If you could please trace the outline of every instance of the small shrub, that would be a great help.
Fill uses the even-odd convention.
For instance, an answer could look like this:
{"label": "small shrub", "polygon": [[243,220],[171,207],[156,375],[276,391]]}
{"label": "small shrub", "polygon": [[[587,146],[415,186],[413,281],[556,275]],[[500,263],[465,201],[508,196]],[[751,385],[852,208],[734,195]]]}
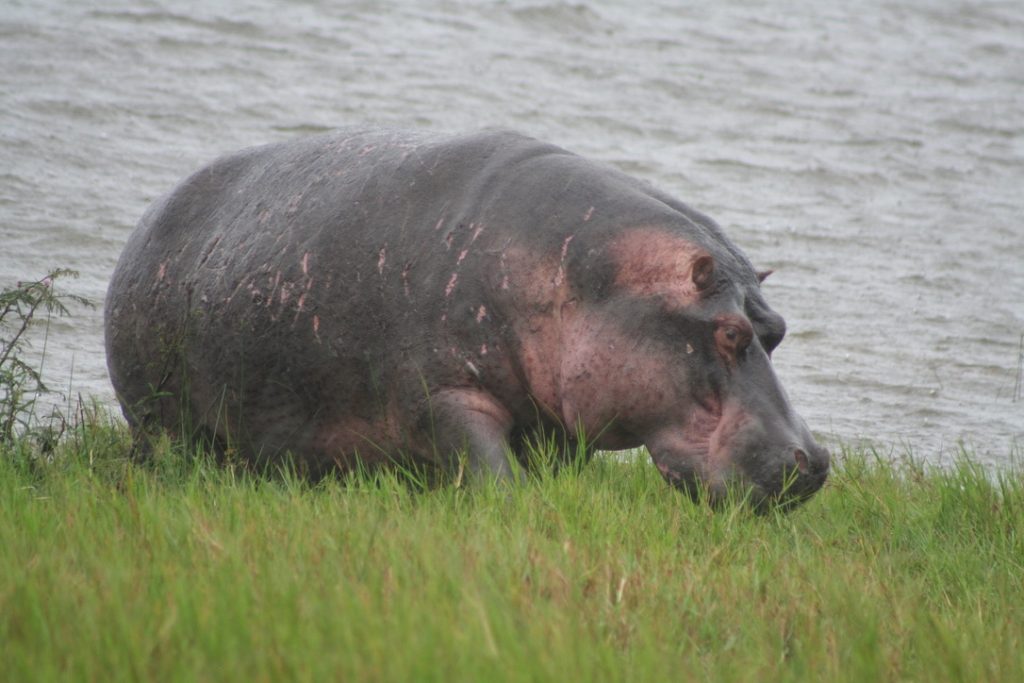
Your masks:
{"label": "small shrub", "polygon": [[49,321],[52,315],[63,316],[69,314],[67,304],[92,305],[86,298],[72,294],[58,293],[54,286],[55,280],[65,277],[77,277],[77,272],[66,269],[55,269],[40,280],[21,282],[0,292],[0,444],[10,444],[19,434],[32,430],[36,403],[39,396],[50,391],[42,379],[41,371],[24,360],[22,355],[31,344],[31,330],[41,322],[44,327],[44,353]]}

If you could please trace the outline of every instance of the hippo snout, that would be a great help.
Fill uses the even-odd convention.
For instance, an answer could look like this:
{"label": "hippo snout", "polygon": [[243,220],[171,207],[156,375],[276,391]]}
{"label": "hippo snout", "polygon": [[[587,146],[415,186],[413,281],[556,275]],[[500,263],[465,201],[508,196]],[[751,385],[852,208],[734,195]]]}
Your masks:
{"label": "hippo snout", "polygon": [[792,449],[792,464],[784,477],[779,491],[773,497],[789,504],[799,503],[807,500],[823,486],[829,473],[831,456],[827,449],[812,441],[801,446],[797,446]]}
{"label": "hippo snout", "polygon": [[795,447],[794,452],[794,459],[796,468],[802,476],[815,478],[819,477],[823,479],[827,476],[830,465],[830,454],[827,449],[817,444],[810,444],[808,448]]}
{"label": "hippo snout", "polygon": [[774,506],[789,509],[809,500],[824,484],[828,476],[830,465],[830,454],[828,450],[814,442],[797,445],[789,445],[773,448],[763,444],[747,452],[733,454],[733,465],[722,478],[728,488],[733,488],[746,495],[757,510],[764,511]]}

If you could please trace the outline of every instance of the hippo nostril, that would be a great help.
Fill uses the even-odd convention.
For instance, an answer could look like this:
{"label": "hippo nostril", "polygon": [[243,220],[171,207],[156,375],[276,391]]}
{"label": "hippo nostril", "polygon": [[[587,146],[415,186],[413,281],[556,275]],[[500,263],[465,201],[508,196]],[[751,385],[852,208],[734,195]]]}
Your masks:
{"label": "hippo nostril", "polygon": [[810,467],[807,454],[803,450],[798,448],[794,452],[794,456],[796,461],[797,467],[801,474],[807,475],[810,471]]}

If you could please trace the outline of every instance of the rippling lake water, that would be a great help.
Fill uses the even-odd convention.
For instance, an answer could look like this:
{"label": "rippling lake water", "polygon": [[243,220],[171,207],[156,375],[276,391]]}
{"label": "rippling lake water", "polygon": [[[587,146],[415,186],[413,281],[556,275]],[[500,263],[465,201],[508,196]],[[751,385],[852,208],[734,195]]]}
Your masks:
{"label": "rippling lake water", "polygon": [[[790,334],[775,355],[775,365],[796,406],[816,433],[832,439],[865,440],[934,460],[950,456],[962,440],[989,463],[1003,463],[1024,443],[1024,400],[1017,396],[1024,329],[1024,2],[803,2],[769,10],[736,0],[687,7],[675,2],[348,2],[112,2],[97,10],[60,0],[7,0],[0,9],[0,287],[62,265],[82,273],[64,287],[101,302],[120,249],[146,204],[221,152],[357,123],[453,131],[493,126],[514,128],[621,167],[713,216],[759,267],[776,269],[765,285],[766,297],[788,319]],[[100,309],[59,321],[50,331],[45,371],[52,384],[114,402],[105,367]]]}

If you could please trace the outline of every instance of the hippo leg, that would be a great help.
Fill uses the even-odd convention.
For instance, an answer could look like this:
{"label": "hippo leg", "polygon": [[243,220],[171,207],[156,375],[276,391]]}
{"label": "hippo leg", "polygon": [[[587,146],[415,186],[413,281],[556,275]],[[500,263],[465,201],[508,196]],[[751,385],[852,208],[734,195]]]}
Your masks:
{"label": "hippo leg", "polygon": [[513,469],[510,464],[510,450],[508,438],[513,422],[512,415],[489,393],[476,389],[449,389],[436,393],[431,400],[430,427],[435,451],[441,463],[452,464],[456,453],[465,453],[469,471],[475,477],[495,477],[505,480],[513,479]]}

